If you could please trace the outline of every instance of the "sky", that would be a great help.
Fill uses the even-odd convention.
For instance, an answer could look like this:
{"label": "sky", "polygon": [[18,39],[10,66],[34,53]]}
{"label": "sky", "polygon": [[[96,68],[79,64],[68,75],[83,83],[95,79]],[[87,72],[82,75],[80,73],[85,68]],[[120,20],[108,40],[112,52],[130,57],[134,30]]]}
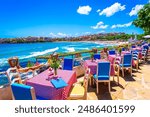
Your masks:
{"label": "sky", "polygon": [[0,0],[0,38],[18,37],[37,36],[57,37],[76,36],[84,35],[89,34],[103,33],[118,32],[124,32],[129,34],[134,33],[139,34],[143,33],[143,30],[132,25],[132,21],[137,18],[138,11],[142,8],[144,4],[150,3],[150,0]]}

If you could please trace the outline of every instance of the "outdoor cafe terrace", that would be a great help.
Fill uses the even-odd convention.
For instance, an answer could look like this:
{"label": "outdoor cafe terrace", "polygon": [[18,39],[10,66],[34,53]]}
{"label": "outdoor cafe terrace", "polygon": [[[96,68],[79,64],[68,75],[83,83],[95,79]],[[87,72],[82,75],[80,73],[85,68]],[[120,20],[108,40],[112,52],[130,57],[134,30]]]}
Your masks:
{"label": "outdoor cafe terrace", "polygon": [[[5,74],[7,74],[10,83],[0,88],[0,100],[7,100],[14,99],[18,100],[37,99],[46,100],[44,99],[53,100],[72,100],[76,99],[89,100],[129,100],[150,99],[150,80],[149,76],[150,64],[150,50],[149,48],[150,44],[143,42],[145,43],[140,43],[132,45],[127,45],[119,47],[116,51],[115,49],[107,50],[109,48],[105,48],[99,52],[96,48],[91,51],[90,57],[81,57],[80,53],[76,53],[75,58],[65,58],[61,57],[61,60],[57,54],[54,54],[50,56],[46,64],[41,64],[37,62],[34,66],[31,66],[27,68],[21,68],[18,62],[18,58],[11,58],[14,60],[8,60],[11,67]],[[29,78],[23,74],[28,72],[32,72],[32,77],[31,74]],[[16,59],[15,65],[10,63]]]}

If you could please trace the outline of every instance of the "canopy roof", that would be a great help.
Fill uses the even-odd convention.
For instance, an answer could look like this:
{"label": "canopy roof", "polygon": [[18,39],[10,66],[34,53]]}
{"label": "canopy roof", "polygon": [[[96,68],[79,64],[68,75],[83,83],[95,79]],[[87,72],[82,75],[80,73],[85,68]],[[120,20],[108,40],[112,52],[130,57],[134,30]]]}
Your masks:
{"label": "canopy roof", "polygon": [[142,37],[147,39],[150,38],[150,35],[145,35],[147,36],[144,36]]}

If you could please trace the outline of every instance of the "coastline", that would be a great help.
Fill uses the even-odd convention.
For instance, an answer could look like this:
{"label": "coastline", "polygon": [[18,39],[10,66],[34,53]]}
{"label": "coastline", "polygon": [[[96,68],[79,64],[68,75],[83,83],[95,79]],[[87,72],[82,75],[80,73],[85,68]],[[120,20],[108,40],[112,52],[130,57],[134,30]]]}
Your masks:
{"label": "coastline", "polygon": [[0,43],[1,44],[31,44],[44,43],[57,43],[61,42],[59,43],[64,42],[72,42],[73,43],[78,42],[82,42],[87,43],[85,42],[89,43],[102,44],[118,44],[116,45],[128,44],[128,42],[126,41],[115,40],[111,41],[104,41],[102,40],[98,41],[100,40],[92,41],[71,41],[67,40],[69,41],[58,41],[48,42],[50,41],[44,42],[33,42],[27,43],[29,42],[23,43]]}
{"label": "coastline", "polygon": [[126,41],[112,40],[114,41],[80,41],[83,42],[88,42],[89,44],[89,42],[93,43],[102,44],[113,44],[117,45],[128,44],[128,42]]}

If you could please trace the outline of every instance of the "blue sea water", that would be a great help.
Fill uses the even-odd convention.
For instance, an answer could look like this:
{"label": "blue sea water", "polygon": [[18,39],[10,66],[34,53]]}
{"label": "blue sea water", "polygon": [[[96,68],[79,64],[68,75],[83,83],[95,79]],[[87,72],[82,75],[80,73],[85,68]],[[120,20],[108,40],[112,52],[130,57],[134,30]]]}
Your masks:
{"label": "blue sea water", "polygon": [[[15,56],[17,56],[19,59],[20,64],[23,68],[24,67],[26,66],[28,61],[31,60],[29,61],[35,62],[35,58],[34,57],[41,55],[50,54],[54,52],[70,52],[82,50],[88,50],[93,48],[96,47],[113,46],[113,45],[106,44],[102,44],[91,42],[48,42],[44,43],[33,43],[15,44],[0,44],[0,72],[5,71],[9,68],[8,61],[7,63],[8,58]],[[5,84],[7,81],[5,75],[0,75],[0,85]],[[41,60],[40,62],[42,62]]]}

